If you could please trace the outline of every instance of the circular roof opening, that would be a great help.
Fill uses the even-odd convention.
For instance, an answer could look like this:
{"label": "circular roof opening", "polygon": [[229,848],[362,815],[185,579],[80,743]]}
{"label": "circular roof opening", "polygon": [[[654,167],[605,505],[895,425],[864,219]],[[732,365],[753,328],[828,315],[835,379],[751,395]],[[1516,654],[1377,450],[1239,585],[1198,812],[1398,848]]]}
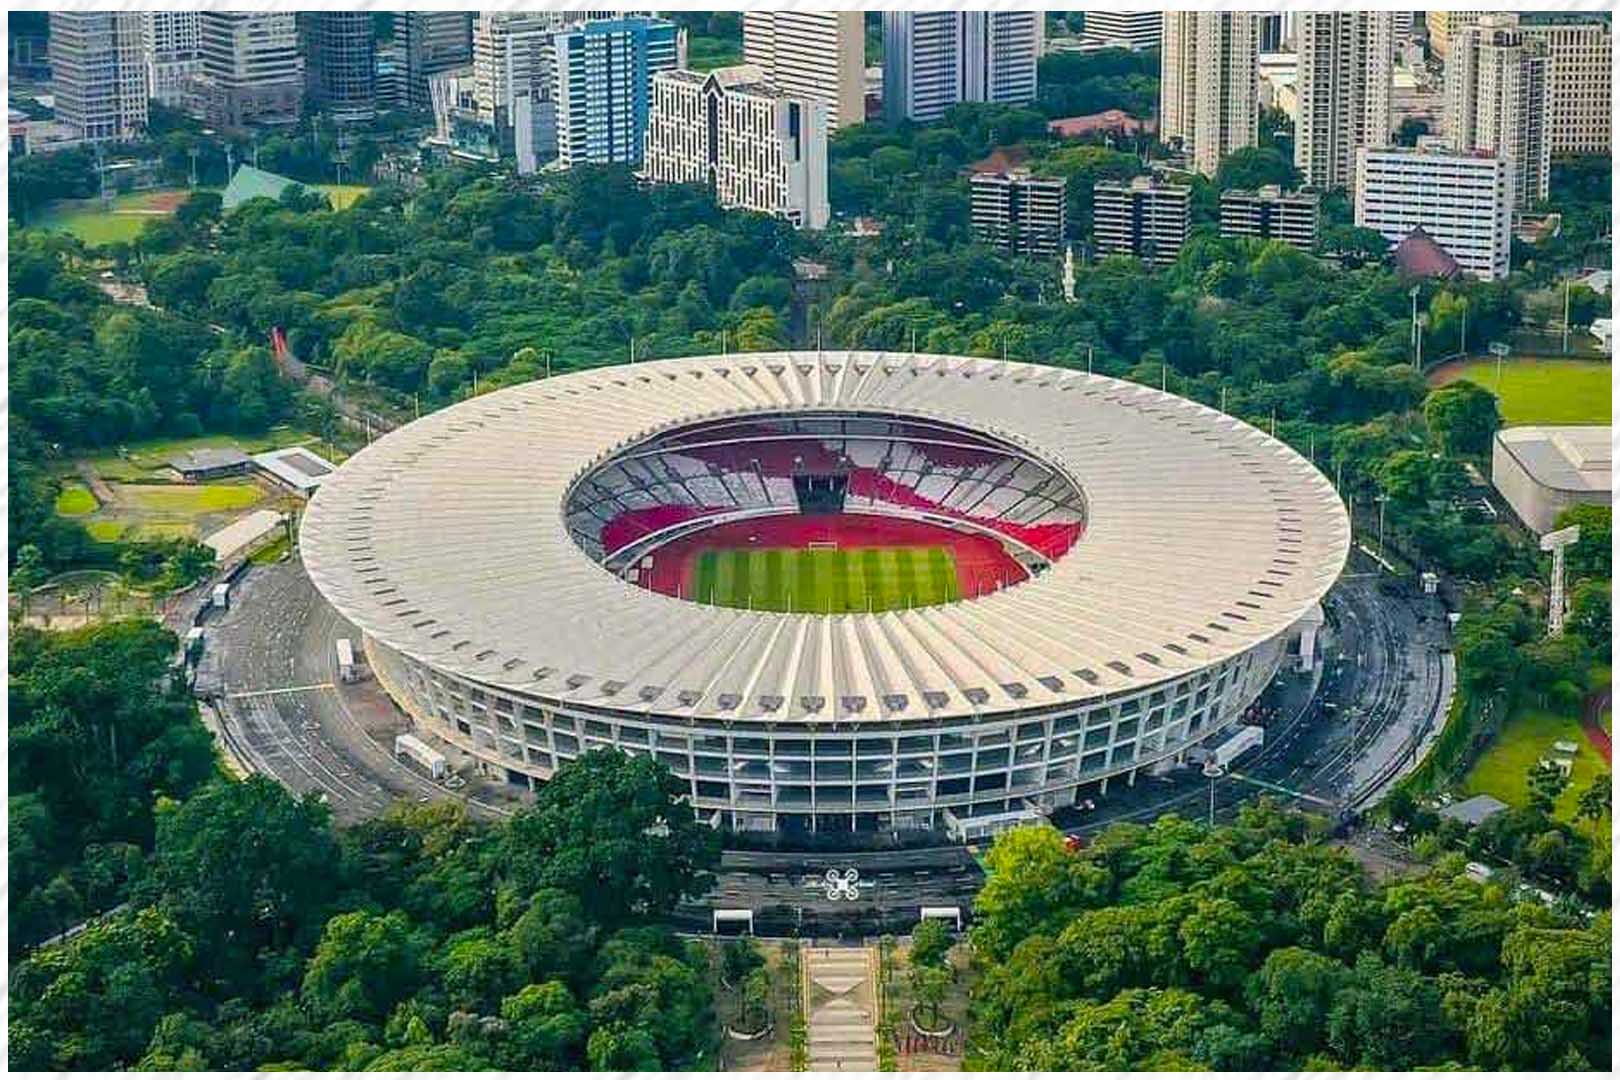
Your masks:
{"label": "circular roof opening", "polygon": [[837,614],[919,608],[985,595],[1027,581],[1067,554],[1084,532],[1087,502],[1078,484],[1049,461],[1007,438],[933,419],[871,411],[764,411],[684,424],[629,442],[590,467],[570,487],[565,503],[569,534],[592,559],[635,586],[701,603],[760,611]]}

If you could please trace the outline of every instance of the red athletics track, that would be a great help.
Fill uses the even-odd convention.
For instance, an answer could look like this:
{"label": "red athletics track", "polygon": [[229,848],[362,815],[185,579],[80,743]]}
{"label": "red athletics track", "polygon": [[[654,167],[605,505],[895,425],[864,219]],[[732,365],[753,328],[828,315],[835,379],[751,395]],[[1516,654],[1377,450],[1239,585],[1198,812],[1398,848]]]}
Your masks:
{"label": "red athletics track", "polygon": [[995,540],[982,535],[955,531],[932,523],[863,514],[808,515],[788,514],[727,523],[677,539],[652,552],[653,565],[638,582],[643,586],[670,596],[691,595],[691,573],[697,555],[706,549],[801,548],[813,543],[835,542],[841,549],[905,547],[945,547],[952,553],[963,598],[975,597],[1027,578],[1026,570]]}

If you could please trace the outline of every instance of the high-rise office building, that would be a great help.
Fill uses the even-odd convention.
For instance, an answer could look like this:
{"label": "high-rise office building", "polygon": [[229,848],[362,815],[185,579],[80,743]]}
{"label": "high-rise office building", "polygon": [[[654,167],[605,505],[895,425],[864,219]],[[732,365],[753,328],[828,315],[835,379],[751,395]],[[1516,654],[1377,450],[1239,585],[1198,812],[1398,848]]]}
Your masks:
{"label": "high-rise office building", "polygon": [[1420,228],[1444,249],[1464,271],[1486,280],[1504,277],[1509,273],[1512,215],[1511,181],[1507,161],[1485,151],[1455,152],[1435,138],[1416,148],[1362,148],[1358,153],[1355,205],[1355,224],[1378,232],[1394,246]]}
{"label": "high-rise office building", "polygon": [[1259,16],[1253,12],[1167,11],[1164,15],[1164,32],[1161,58],[1160,139],[1180,144],[1195,171],[1212,177],[1223,158],[1236,149],[1256,145],[1258,133],[1258,64]]}
{"label": "high-rise office building", "polygon": [[158,11],[143,13],[143,41],[149,98],[169,107],[186,108],[194,104],[195,92],[193,84],[201,72],[200,33],[200,14],[195,11]]}
{"label": "high-rise office building", "polygon": [[830,216],[827,187],[827,108],[824,103],[792,97],[764,78],[763,70],[754,65],[742,65],[701,73],[682,70],[660,71],[652,77],[653,102],[646,133],[642,175],[654,183],[693,183],[709,186],[719,205],[779,216],[801,228],[823,229]]}
{"label": "high-rise office building", "polygon": [[1612,143],[1612,32],[1608,23],[1600,21],[1521,26],[1527,41],[1539,42],[1545,47],[1549,65],[1549,142],[1551,154],[1610,154]]}
{"label": "high-rise office building", "polygon": [[233,128],[251,124],[292,124],[299,118],[304,90],[304,70],[294,12],[205,12],[200,13],[200,44],[202,55],[202,105],[206,119],[216,126]]}
{"label": "high-rise office building", "polygon": [[49,17],[51,78],[57,120],[82,140],[95,142],[131,140],[146,127],[148,112],[147,74],[144,45],[144,19],[140,13],[94,12],[52,12]]}
{"label": "high-rise office building", "polygon": [[1087,10],[1082,12],[1084,17],[1083,32],[1084,40],[1102,43],[1120,43],[1134,50],[1157,48],[1161,43],[1163,23],[1163,11],[1131,11]]}
{"label": "high-rise office building", "polygon": [[1042,177],[1021,170],[1008,172],[976,172],[970,178],[971,200],[971,223],[976,239],[1011,253],[1039,257],[1054,257],[1063,249],[1066,227],[1066,180],[1061,177]]}
{"label": "high-rise office building", "polygon": [[1296,85],[1298,112],[1295,126],[1294,161],[1306,185],[1325,190],[1350,187],[1354,181],[1356,149],[1365,146],[1380,147],[1390,144],[1392,131],[1393,23],[1391,13],[1374,11],[1299,12],[1295,16],[1299,61]]}
{"label": "high-rise office building", "polygon": [[1547,196],[1550,168],[1551,132],[1550,69],[1546,43],[1528,35],[1514,21],[1488,16],[1452,32],[1446,70],[1446,136],[1457,151],[1488,150],[1505,160],[1509,170],[1515,206],[1522,209]]}
{"label": "high-rise office building", "polygon": [[1307,191],[1284,191],[1274,184],[1251,190],[1229,189],[1221,194],[1220,236],[1225,237],[1248,237],[1280,241],[1305,251],[1314,250],[1319,221],[1320,194]]}
{"label": "high-rise office building", "polygon": [[310,105],[341,122],[359,122],[375,117],[375,41],[370,11],[306,11],[299,14],[302,43],[306,67],[305,82]]}
{"label": "high-rise office building", "polygon": [[865,122],[864,70],[864,25],[861,11],[821,12],[749,11],[743,13],[743,46],[745,63],[759,67],[767,80],[787,95],[805,101],[820,102],[826,106],[829,130]]}
{"label": "high-rise office building", "polygon": [[556,123],[559,162],[566,168],[581,164],[640,164],[650,108],[652,77],[658,72],[678,68],[680,61],[679,35],[674,24],[664,19],[635,16],[587,21],[552,34],[554,56]]}
{"label": "high-rise office building", "polygon": [[961,102],[1025,103],[1035,100],[1037,88],[1037,63],[1044,38],[1044,14],[1030,11],[909,12],[885,11],[883,17],[883,89],[885,114],[891,123],[903,121],[931,122]]}
{"label": "high-rise office building", "polygon": [[396,39],[401,43],[404,53],[406,94],[410,107],[418,109],[428,108],[430,104],[429,79],[436,74],[465,66],[472,61],[472,33],[474,13],[470,11],[411,11],[396,13]]}
{"label": "high-rise office building", "polygon": [[1259,38],[1259,53],[1276,53],[1286,51],[1292,43],[1295,19],[1291,13],[1260,13]]}
{"label": "high-rise office building", "polygon": [[1140,257],[1152,265],[1164,265],[1174,262],[1187,238],[1190,226],[1190,187],[1165,183],[1156,177],[1140,176],[1127,181],[1097,181],[1093,188],[1093,230],[1095,247],[1100,256],[1120,254]]}
{"label": "high-rise office building", "polygon": [[478,119],[490,127],[500,152],[515,159],[520,174],[532,173],[539,165],[557,157],[554,55],[552,36],[565,25],[566,16],[559,12],[478,12],[472,35],[474,97]]}

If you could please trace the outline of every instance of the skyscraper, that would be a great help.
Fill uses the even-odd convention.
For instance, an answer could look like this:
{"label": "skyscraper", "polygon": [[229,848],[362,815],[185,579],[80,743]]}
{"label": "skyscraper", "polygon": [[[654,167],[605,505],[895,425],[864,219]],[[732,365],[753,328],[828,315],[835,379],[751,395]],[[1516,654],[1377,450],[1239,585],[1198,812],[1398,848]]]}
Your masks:
{"label": "skyscraper", "polygon": [[1197,172],[1212,177],[1224,156],[1239,148],[1256,145],[1258,130],[1258,65],[1259,15],[1247,12],[1202,12],[1170,11],[1165,13],[1161,65],[1160,137],[1167,142],[1178,141]]}
{"label": "skyscraper", "polygon": [[206,120],[220,127],[239,127],[249,124],[274,124],[295,123],[300,115],[304,86],[304,73],[294,12],[204,12],[200,14],[200,45],[202,54],[203,104]]}
{"label": "skyscraper", "polygon": [[743,13],[744,61],[760,68],[766,79],[789,96],[826,105],[828,130],[865,122],[864,73],[864,25],[861,11],[821,12],[751,11]]}
{"label": "skyscraper", "polygon": [[1538,41],[1546,46],[1549,65],[1549,94],[1550,104],[1549,141],[1551,154],[1610,154],[1612,143],[1612,33],[1608,23],[1597,21],[1521,26],[1527,41]]}
{"label": "skyscraper", "polygon": [[779,216],[801,228],[822,229],[828,221],[826,104],[795,98],[765,79],[759,66],[741,65],[703,73],[681,70],[662,71],[653,76],[653,103],[645,143],[643,177],[656,183],[693,183],[709,185],[720,205]]}
{"label": "skyscraper", "polygon": [[1294,159],[1305,184],[1324,190],[1349,187],[1354,184],[1355,151],[1362,146],[1381,147],[1390,143],[1393,36],[1393,20],[1390,12],[1366,11],[1299,12],[1295,15],[1299,62],[1297,85],[1299,108],[1295,128]]}
{"label": "skyscraper", "polygon": [[406,95],[411,108],[426,109],[430,103],[428,80],[432,75],[466,65],[472,61],[472,30],[474,13],[469,11],[411,11],[397,13],[396,37],[403,45],[405,67]]}
{"label": "skyscraper", "polygon": [[533,172],[538,165],[557,157],[556,117],[552,36],[565,24],[562,12],[484,12],[478,13],[472,35],[474,94],[478,120],[491,127],[500,152],[515,157],[520,174]]}
{"label": "skyscraper", "polygon": [[191,84],[201,72],[200,37],[200,14],[195,11],[176,11],[147,12],[143,14],[143,47],[147,73],[148,97],[164,105],[177,108],[186,107],[194,95]]}
{"label": "skyscraper", "polygon": [[566,169],[581,164],[622,163],[639,166],[648,122],[653,74],[678,67],[678,33],[673,22],[643,16],[593,20],[571,26],[553,34],[558,159]]}
{"label": "skyscraper", "polygon": [[1507,163],[1514,207],[1522,209],[1547,196],[1550,168],[1550,69],[1546,43],[1526,34],[1514,21],[1488,16],[1452,32],[1446,75],[1446,132],[1455,150],[1490,150]]}
{"label": "skyscraper", "polygon": [[883,17],[885,114],[891,123],[905,120],[933,122],[960,102],[1026,103],[1035,100],[1037,88],[1036,66],[1044,36],[1044,16],[1041,12],[1023,11],[916,12],[886,11]]}
{"label": "skyscraper", "polygon": [[146,126],[148,109],[147,76],[144,54],[144,21],[141,13],[89,12],[51,12],[49,22],[50,28],[49,51],[57,119],[85,141],[121,141],[133,138]]}
{"label": "skyscraper", "polygon": [[[1445,60],[1449,58],[1452,37],[1456,31],[1479,20],[1493,12],[1473,10],[1461,11],[1427,10],[1424,15],[1430,51],[1438,59]],[[1494,13],[1517,22],[1517,15],[1509,12]]]}
{"label": "skyscraper", "polygon": [[308,11],[298,13],[306,65],[306,88],[311,105],[340,121],[364,121],[375,117],[375,43],[370,12]]}

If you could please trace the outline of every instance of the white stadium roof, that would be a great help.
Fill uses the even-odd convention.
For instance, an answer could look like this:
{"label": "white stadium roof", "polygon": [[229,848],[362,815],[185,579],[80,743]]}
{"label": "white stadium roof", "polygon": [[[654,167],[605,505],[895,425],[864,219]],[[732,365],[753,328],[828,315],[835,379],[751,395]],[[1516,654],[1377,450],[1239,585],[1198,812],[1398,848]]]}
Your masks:
{"label": "white stadium roof", "polygon": [[[827,723],[903,721],[1049,707],[1146,686],[1205,667],[1271,639],[1311,609],[1338,577],[1350,544],[1347,515],[1327,479],[1288,446],[1217,410],[1137,384],[1055,368],[959,357],[830,351],[712,356],[597,369],[492,392],[437,412],[385,437],[349,459],[320,489],[303,518],[301,545],[307,571],[327,600],[371,637],[440,670],[538,697],[634,713]],[[565,528],[563,506],[573,480],[615,449],[659,430],[711,418],[783,410],[851,409],[947,421],[1004,437],[1063,469],[1083,487],[1089,515],[1082,538],[1042,575],[984,597],[906,611],[825,615],[752,612],[675,599],[625,582],[587,556]]]}

